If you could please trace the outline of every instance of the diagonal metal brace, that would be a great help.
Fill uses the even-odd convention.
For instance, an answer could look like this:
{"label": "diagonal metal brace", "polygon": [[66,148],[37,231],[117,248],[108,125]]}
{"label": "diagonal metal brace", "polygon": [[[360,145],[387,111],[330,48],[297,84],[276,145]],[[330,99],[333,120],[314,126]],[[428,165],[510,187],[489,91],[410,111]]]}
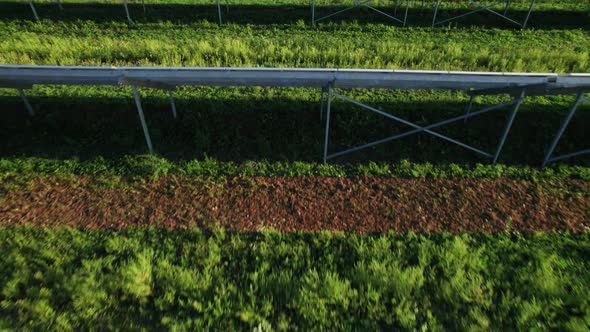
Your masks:
{"label": "diagonal metal brace", "polygon": [[23,90],[24,89],[18,89],[19,94],[30,116],[34,116],[34,112],[32,107],[26,95]]}
{"label": "diagonal metal brace", "polygon": [[557,161],[566,159],[590,153],[590,149],[575,152],[554,157],[552,157],[554,151],[556,147],[568,126],[577,110],[582,103],[586,103],[590,104],[590,100],[583,97],[586,92],[580,92],[577,96],[571,108],[559,129],[550,146],[545,156],[542,166],[544,167],[550,163]]}
{"label": "diagonal metal brace", "polygon": [[[434,136],[485,156],[492,159],[492,163],[496,163],[508,134],[510,130],[516,114],[525,96],[524,90],[519,97],[507,102],[489,107],[436,123],[423,127],[393,115],[389,114],[345,96],[331,92],[331,87],[328,94],[328,105],[330,105],[331,99],[335,97],[351,103],[390,119],[415,128],[409,131],[359,146],[328,155],[327,153],[329,120],[327,120],[326,129],[326,134],[324,150],[324,162],[332,158],[359,151],[373,146],[391,141],[415,134],[425,132]],[[510,115],[498,145],[494,154],[489,153],[431,130],[432,129],[489,112],[510,105],[515,105]],[[328,115],[331,109],[328,106]]]}
{"label": "diagonal metal brace", "polygon": [[141,99],[136,87],[131,85],[131,89],[133,94],[137,109],[140,121],[143,131],[149,152],[153,154],[153,148],[151,139],[145,118],[141,102]]}
{"label": "diagonal metal brace", "polygon": [[33,0],[28,0],[28,2],[30,6],[34,16],[37,22],[38,21],[39,23],[40,19],[37,13],[35,6],[33,2]]}
{"label": "diagonal metal brace", "polygon": [[396,17],[399,2],[397,0],[394,11],[394,15],[391,15],[367,4],[374,0],[354,0],[355,5],[349,7],[316,19],[316,0],[312,0],[312,25],[315,25],[315,23],[324,20],[344,13],[357,8],[364,7],[376,12],[390,19],[402,24],[405,26],[407,22],[409,7],[410,0],[406,0],[406,4],[405,13],[402,19]]}
{"label": "diagonal metal brace", "polygon": [[[469,3],[474,5],[478,7],[478,8],[463,14],[452,17],[441,21],[437,21],[440,4],[443,0],[437,0],[434,11],[432,26],[440,25],[460,18],[474,14],[479,12],[486,11],[499,17],[524,29],[526,26],[529,20],[535,4],[537,0],[530,0],[530,5],[525,18],[521,23],[507,16],[508,10],[511,4],[512,0],[499,0],[494,3],[489,5],[485,5],[473,0],[469,0]],[[505,2],[506,5],[503,12],[501,13],[492,9],[494,7]]]}

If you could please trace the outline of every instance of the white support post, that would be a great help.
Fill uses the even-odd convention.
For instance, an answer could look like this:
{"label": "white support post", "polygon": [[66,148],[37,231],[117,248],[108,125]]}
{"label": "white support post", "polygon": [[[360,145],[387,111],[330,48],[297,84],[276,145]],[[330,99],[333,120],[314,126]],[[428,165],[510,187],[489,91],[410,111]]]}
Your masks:
{"label": "white support post", "polygon": [[328,86],[327,108],[326,115],[325,136],[324,145],[323,162],[326,163],[328,158],[328,153],[329,135],[330,119],[331,109],[331,105],[333,94],[333,87],[331,82]]}
{"label": "white support post", "polygon": [[133,22],[131,18],[127,2],[127,0],[122,0],[128,21],[130,25],[133,25]]}
{"label": "white support post", "polygon": [[435,7],[433,18],[432,25],[433,28],[436,24],[436,20],[438,13],[441,0],[437,0]]}
{"label": "white support post", "polygon": [[500,141],[493,159],[493,164],[496,164],[509,132],[511,128],[515,118],[520,106],[524,100],[525,96],[525,91],[523,90],[520,95],[509,117],[508,121],[504,130]]}
{"label": "white support post", "polygon": [[316,4],[316,0],[312,0],[312,25],[315,25],[315,12]]}
{"label": "white support post", "polygon": [[403,21],[403,27],[406,27],[407,23],[407,19],[409,11],[410,4],[410,0],[407,0],[406,4],[406,8]]}
{"label": "white support post", "polygon": [[222,20],[221,5],[221,0],[217,0],[217,4],[218,14],[219,23],[220,25],[222,24]]}
{"label": "white support post", "polygon": [[142,106],[140,97],[136,87],[135,86],[131,86],[132,91],[135,101],[140,121],[143,131],[148,148],[149,152],[153,154],[153,148],[152,143],[147,126]]}
{"label": "white support post", "polygon": [[505,10],[504,8],[503,15],[505,16],[507,15],[509,8],[511,4],[511,0],[507,0],[506,3]]}
{"label": "white support post", "polygon": [[320,100],[320,124],[323,120],[323,115],[324,105],[325,101],[326,87],[322,87],[321,89]]}
{"label": "white support post", "polygon": [[[475,96],[476,95],[471,95],[469,103],[465,113],[466,116],[468,116],[470,113],[474,102]],[[464,121],[466,123],[468,119],[468,117],[467,117],[466,117]]]}
{"label": "white support post", "polygon": [[38,20],[39,23],[40,19],[37,13],[36,9],[34,5],[33,0],[28,0],[28,2],[31,8],[33,13],[36,20],[37,22]]}
{"label": "white support post", "polygon": [[30,103],[23,90],[18,88],[19,94],[30,116],[34,116],[34,112],[32,107]]}
{"label": "white support post", "polygon": [[522,25],[522,29],[525,29],[527,24],[529,20],[535,4],[536,0],[533,0],[531,3],[531,4],[527,13],[527,15]]}
{"label": "white support post", "polygon": [[173,91],[171,90],[169,90],[169,98],[173,115],[173,116],[176,120],[177,116],[177,113],[175,104],[173,96]]}

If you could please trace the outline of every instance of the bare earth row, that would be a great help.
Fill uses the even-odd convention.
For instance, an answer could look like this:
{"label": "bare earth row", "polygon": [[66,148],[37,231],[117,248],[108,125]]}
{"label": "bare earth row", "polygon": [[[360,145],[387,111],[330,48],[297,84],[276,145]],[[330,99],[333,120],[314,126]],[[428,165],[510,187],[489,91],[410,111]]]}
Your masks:
{"label": "bare earth row", "polygon": [[419,179],[359,177],[355,178],[308,177],[266,177],[232,178],[214,181],[206,178],[169,176],[153,181],[121,180],[116,184],[98,185],[93,177],[77,176],[68,178],[35,178],[25,186],[0,187],[0,225],[71,226],[92,229],[122,229],[130,227],[152,227],[172,229],[183,229],[193,227],[221,227],[237,231],[257,231],[264,228],[274,228],[281,231],[314,231],[325,230],[364,233],[396,231],[433,232],[485,232],[492,233],[508,231],[532,232],[537,231],[555,232],[560,231],[582,232],[590,230],[590,181],[572,179],[540,182],[509,179],[477,179],[471,178],[441,179],[423,178]]}

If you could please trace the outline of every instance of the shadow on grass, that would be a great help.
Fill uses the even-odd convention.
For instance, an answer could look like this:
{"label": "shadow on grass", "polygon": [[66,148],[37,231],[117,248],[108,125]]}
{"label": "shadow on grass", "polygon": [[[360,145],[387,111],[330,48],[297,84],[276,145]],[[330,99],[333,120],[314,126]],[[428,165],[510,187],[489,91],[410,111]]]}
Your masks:
{"label": "shadow on grass", "polygon": [[[278,24],[311,23],[311,6],[284,5],[280,6],[254,5],[232,5],[227,9],[222,5],[223,21],[235,24],[254,24],[259,25]],[[145,14],[140,4],[129,4],[132,20],[141,23],[168,21],[180,23],[192,23],[203,20],[218,22],[217,5],[161,4],[152,4],[148,3]],[[64,4],[61,11],[56,4],[48,3],[35,4],[41,20],[49,19],[55,21],[74,22],[80,20],[87,20],[102,23],[116,21],[126,22],[124,7],[120,4]],[[534,10],[529,23],[530,28],[589,28],[588,12],[564,10]],[[390,24],[399,27],[399,23],[366,8],[357,8],[321,22],[339,23],[355,21],[362,24]],[[472,26],[481,26],[503,28],[519,28],[519,27],[490,13],[483,12],[468,16],[444,25],[449,25],[465,27]],[[26,2],[18,3],[0,1],[0,19],[5,20],[34,20],[33,13]],[[432,8],[413,8],[409,11],[408,26],[431,27],[433,14]],[[439,11],[438,21],[451,17],[465,14],[469,10],[449,9]],[[316,18],[336,12],[348,6],[322,6],[317,9]],[[526,16],[527,10],[511,10],[508,16],[517,21],[522,22]],[[383,11],[393,15],[393,8],[376,6]],[[397,17],[402,17],[403,10],[399,8]]]}
{"label": "shadow on grass", "polygon": [[[142,102],[156,153],[173,160],[180,160],[209,157],[225,161],[263,160],[280,161],[321,161],[324,138],[324,127],[319,118],[319,102],[280,97],[247,98],[177,98],[178,118],[174,119],[165,98],[147,97]],[[28,116],[20,99],[16,97],[0,97],[4,118],[0,125],[0,157],[19,156],[23,157],[70,158],[91,159],[95,157],[117,158],[127,154],[147,153],[147,149],[133,99],[120,99],[72,97],[54,98],[36,97],[30,98],[37,114],[33,117]],[[501,163],[539,165],[546,149],[563,119],[569,104],[548,105],[531,101],[523,104],[501,154]],[[394,162],[406,159],[418,162],[447,163],[488,163],[488,159],[427,134],[418,134],[333,160],[335,162],[351,162],[372,160]],[[346,103],[336,100],[333,104],[330,134],[330,151],[334,152],[412,129]],[[437,129],[441,133],[489,152],[494,151],[507,118],[508,109],[503,109]],[[367,103],[421,125],[425,125],[463,114],[465,103],[428,101],[422,102],[396,101]],[[580,109],[556,150],[558,154],[587,148],[587,129],[590,122],[590,109],[586,107]],[[569,160],[571,164],[590,165],[589,157]],[[488,105],[477,105],[477,109]]]}

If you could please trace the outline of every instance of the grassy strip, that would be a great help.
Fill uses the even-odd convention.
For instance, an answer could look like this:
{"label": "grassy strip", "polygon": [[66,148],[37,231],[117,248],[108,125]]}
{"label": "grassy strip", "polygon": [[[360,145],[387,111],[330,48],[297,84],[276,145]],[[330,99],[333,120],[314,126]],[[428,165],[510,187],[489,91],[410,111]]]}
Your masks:
{"label": "grassy strip", "polygon": [[392,234],[380,236],[348,236],[325,233],[310,234],[265,232],[261,234],[207,234],[197,230],[178,233],[147,230],[136,230],[118,233],[106,232],[86,232],[70,229],[45,230],[26,228],[0,228],[0,284],[1,290],[0,325],[5,328],[27,329],[92,330],[128,329],[133,330],[193,329],[236,330],[395,330],[534,329],[584,330],[590,320],[589,268],[587,258],[590,253],[590,238],[588,234],[576,235],[432,235]]}
{"label": "grassy strip", "polygon": [[524,166],[491,165],[487,164],[463,165],[456,164],[438,165],[427,163],[412,163],[408,161],[393,164],[381,162],[371,162],[364,164],[330,164],[299,162],[248,161],[241,163],[223,162],[208,158],[200,160],[181,161],[175,162],[153,155],[144,155],[140,156],[129,156],[115,160],[106,159],[101,157],[91,160],[80,161],[75,159],[57,160],[38,158],[0,158],[0,179],[16,178],[25,179],[41,175],[88,175],[142,177],[148,177],[155,180],[161,176],[176,175],[219,177],[280,176],[318,176],[345,177],[362,176],[415,178],[420,177],[432,177],[436,178],[457,177],[491,178],[506,177],[531,180],[538,179],[556,179],[575,178],[590,180],[590,168],[579,166],[555,165],[542,169]]}
{"label": "grassy strip", "polygon": [[[60,11],[52,4],[43,10],[51,9],[48,18],[57,15],[56,22],[45,20],[41,25],[27,20],[31,17],[28,5],[0,2],[0,12],[12,14],[21,13],[22,17],[4,18],[0,23],[0,63],[18,63],[76,65],[254,66],[389,68],[492,71],[588,72],[590,68],[590,41],[587,37],[585,6],[575,1],[552,1],[544,4],[555,10],[560,22],[581,22],[576,29],[556,30],[550,26],[539,29],[519,30],[488,29],[477,27],[464,29],[428,28],[421,27],[403,28],[380,21],[375,24],[359,24],[354,19],[323,24],[318,29],[304,22],[309,19],[308,11],[304,16],[293,18],[292,9],[283,10],[280,16],[257,7],[249,12],[235,14],[247,17],[245,24],[228,24],[221,26],[211,22],[195,20],[193,16],[203,12],[202,8],[187,9],[175,1],[158,1],[178,6],[165,6],[153,14],[135,15],[138,22],[130,30],[123,18],[122,6],[115,4],[106,11],[114,15],[109,20],[94,20],[104,14],[97,5],[88,5],[82,8]],[[247,23],[275,19],[273,26]],[[465,2],[447,1],[446,5],[453,7],[465,6]],[[368,13],[353,11],[358,14],[352,18],[364,18]],[[564,11],[571,3],[579,12]],[[546,22],[548,18],[540,17],[539,22]],[[154,17],[142,22],[146,15]]]}
{"label": "grassy strip", "polygon": [[550,30],[534,30],[516,31],[493,29],[448,29],[436,30],[421,28],[401,29],[389,26],[373,25],[363,28],[351,23],[320,30],[304,25],[288,25],[273,29],[257,26],[228,25],[220,28],[211,23],[193,24],[187,27],[162,23],[140,26],[136,30],[121,32],[126,27],[115,24],[104,26],[91,22],[64,23],[43,25],[27,24],[23,27],[20,22],[0,22],[0,63],[69,65],[214,66],[294,67],[324,67],[453,70],[529,72],[590,72],[590,42],[584,29],[575,29],[566,31]]}

